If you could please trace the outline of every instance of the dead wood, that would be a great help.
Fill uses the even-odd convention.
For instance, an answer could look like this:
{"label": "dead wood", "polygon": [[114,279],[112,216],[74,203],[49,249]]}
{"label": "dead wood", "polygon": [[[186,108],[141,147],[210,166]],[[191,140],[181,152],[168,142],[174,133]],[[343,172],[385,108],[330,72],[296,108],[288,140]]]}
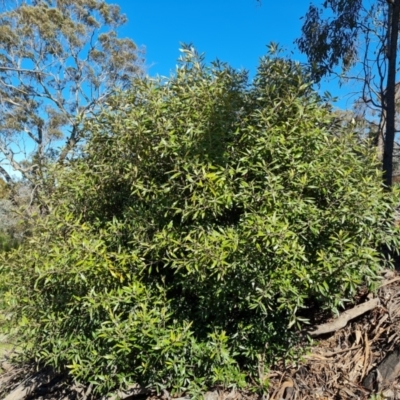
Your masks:
{"label": "dead wood", "polygon": [[324,334],[335,332],[345,327],[349,321],[367,312],[372,310],[380,305],[380,301],[378,297],[370,300],[340,314],[338,318],[330,322],[319,325],[313,328],[307,332],[311,337],[315,337],[320,336]]}
{"label": "dead wood", "polygon": [[400,281],[400,277],[397,277],[392,279],[384,281],[383,282],[379,287],[379,289],[385,286],[390,285],[390,284],[395,282]]}

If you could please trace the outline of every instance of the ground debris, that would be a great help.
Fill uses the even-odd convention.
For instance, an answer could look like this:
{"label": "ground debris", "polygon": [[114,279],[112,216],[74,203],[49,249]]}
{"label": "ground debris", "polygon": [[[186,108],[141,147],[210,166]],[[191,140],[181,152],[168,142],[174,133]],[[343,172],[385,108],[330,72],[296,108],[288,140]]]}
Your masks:
{"label": "ground debris", "polygon": [[[294,383],[296,390],[281,397],[280,400],[300,400],[313,399],[336,400],[368,400],[374,395],[380,395],[379,399],[400,399],[400,277],[390,275],[390,280],[383,282],[379,289],[376,304],[381,304],[369,310],[334,332],[324,335],[304,358],[303,362],[296,367],[277,367],[286,379],[290,378]],[[272,374],[270,381],[272,387],[278,385],[282,378],[276,379]],[[346,310],[346,314],[352,314],[351,310]]]}

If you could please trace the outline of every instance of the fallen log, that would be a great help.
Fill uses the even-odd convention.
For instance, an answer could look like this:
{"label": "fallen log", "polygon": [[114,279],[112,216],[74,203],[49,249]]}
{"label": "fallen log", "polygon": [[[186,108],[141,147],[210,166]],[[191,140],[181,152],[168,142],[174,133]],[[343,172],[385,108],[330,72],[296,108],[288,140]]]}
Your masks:
{"label": "fallen log", "polygon": [[330,322],[319,325],[316,326],[307,331],[307,334],[312,337],[316,337],[328,333],[335,332],[340,329],[346,326],[349,321],[379,306],[380,302],[379,298],[375,298],[363,303],[358,305],[351,309],[346,311],[339,315],[339,317],[334,320]]}

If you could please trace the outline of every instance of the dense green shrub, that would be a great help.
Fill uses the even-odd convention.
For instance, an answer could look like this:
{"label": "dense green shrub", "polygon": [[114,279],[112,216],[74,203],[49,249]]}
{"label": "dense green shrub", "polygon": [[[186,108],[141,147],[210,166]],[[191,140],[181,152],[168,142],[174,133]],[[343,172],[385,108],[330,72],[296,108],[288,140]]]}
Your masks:
{"label": "dense green shrub", "polygon": [[326,106],[312,90],[306,74],[297,63],[278,58],[263,58],[254,82],[249,86],[246,75],[219,63],[205,68],[200,57],[187,50],[175,76],[168,81],[148,80],[138,81],[133,91],[117,94],[97,117],[87,122],[88,142],[83,156],[55,175],[57,189],[48,204],[49,218],[40,220],[30,241],[3,260],[3,303],[19,325],[19,341],[27,347],[26,356],[68,371],[79,380],[92,382],[100,393],[131,382],[182,392],[188,389],[195,393],[208,385],[244,385],[249,382],[263,385],[264,371],[279,358],[292,359],[298,330],[303,324],[301,310],[312,302],[334,312],[350,298],[362,282],[372,286],[384,261],[379,248],[397,244],[391,219],[397,195],[384,190],[372,148],[360,144],[337,123]]}

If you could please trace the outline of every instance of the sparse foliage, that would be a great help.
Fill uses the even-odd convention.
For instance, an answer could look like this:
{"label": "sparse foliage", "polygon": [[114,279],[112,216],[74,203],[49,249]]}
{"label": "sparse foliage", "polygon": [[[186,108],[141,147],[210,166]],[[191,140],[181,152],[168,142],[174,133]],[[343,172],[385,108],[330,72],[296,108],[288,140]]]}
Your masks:
{"label": "sparse foliage", "polygon": [[359,97],[357,101],[358,111],[362,111],[362,117],[371,118],[371,114],[378,114],[375,121],[374,135],[381,155],[385,181],[388,186],[392,185],[394,144],[397,131],[396,125],[396,104],[399,100],[398,87],[396,77],[398,66],[398,41],[400,10],[400,0],[378,0],[374,1],[354,0],[328,0],[319,5],[311,4],[302,29],[303,35],[297,42],[301,51],[307,55],[310,63],[313,67],[314,76],[317,80],[326,75],[336,74],[339,66],[339,73],[342,79],[351,80],[359,84]]}
{"label": "sparse foliage", "polygon": [[49,0],[27,1],[19,0],[0,4],[0,27],[0,172],[7,181],[12,182],[11,170],[35,184],[45,178],[45,165],[47,160],[62,162],[74,150],[81,139],[81,122],[84,117],[90,115],[118,88],[128,88],[133,77],[140,72],[140,53],[132,40],[117,37],[117,29],[127,20],[116,5],[108,4],[102,0]]}
{"label": "sparse foliage", "polygon": [[38,212],[38,207],[34,202],[32,188],[29,182],[21,181],[11,184],[7,184],[0,177],[0,251],[7,251],[19,245],[25,239],[29,236],[31,225],[34,221],[33,215]]}

